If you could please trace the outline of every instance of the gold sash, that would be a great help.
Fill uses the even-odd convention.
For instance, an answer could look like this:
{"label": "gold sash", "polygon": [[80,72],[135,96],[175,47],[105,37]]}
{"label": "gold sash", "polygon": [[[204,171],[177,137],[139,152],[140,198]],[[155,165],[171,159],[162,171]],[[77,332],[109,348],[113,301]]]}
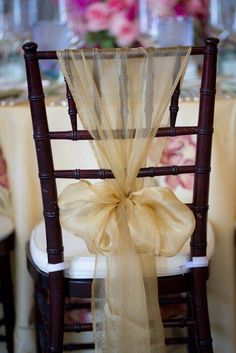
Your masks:
{"label": "gold sash", "polygon": [[[96,352],[117,353],[165,353],[164,337],[158,301],[155,255],[172,256],[176,254],[193,231],[195,222],[192,212],[176,198],[172,191],[166,188],[144,186],[144,180],[137,177],[139,169],[146,165],[148,150],[161,123],[166,125],[165,112],[172,93],[186,67],[190,48],[150,49],[126,49],[83,51],[71,51],[57,52],[60,64],[76,103],[79,115],[84,128],[88,129],[94,138],[91,142],[99,167],[112,170],[116,180],[108,180],[93,184],[83,181],[68,186],[60,195],[59,202],[61,224],[66,229],[84,239],[90,252],[96,255],[96,264],[94,274],[92,299],[95,346]],[[106,261],[106,271],[105,278],[100,277],[102,262]],[[157,146],[157,155],[160,155],[163,145],[161,138]]]}

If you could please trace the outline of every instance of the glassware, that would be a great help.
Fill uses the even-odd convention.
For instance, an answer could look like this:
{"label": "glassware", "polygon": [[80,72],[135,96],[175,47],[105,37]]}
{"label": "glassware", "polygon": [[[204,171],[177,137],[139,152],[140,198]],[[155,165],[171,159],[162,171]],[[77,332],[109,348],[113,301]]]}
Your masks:
{"label": "glassware", "polygon": [[236,0],[210,0],[209,23],[210,35],[217,36],[220,40],[219,50],[218,67],[218,72],[221,78],[222,84],[226,86],[229,85],[229,81],[233,78],[235,86],[236,68]]}
{"label": "glassware", "polygon": [[236,8],[235,0],[210,0],[209,5],[209,26],[210,34],[220,39],[222,45],[223,41],[227,40],[231,33],[235,22],[234,15],[235,17],[235,6]]}
{"label": "glassware", "polygon": [[31,22],[32,37],[37,43],[40,50],[47,50],[54,49],[56,50],[63,49],[68,46],[67,18],[66,11],[65,0],[39,0],[35,1],[32,1],[32,5],[31,9],[32,13],[30,22]]}
{"label": "glassware", "polygon": [[158,34],[158,29],[156,21],[156,16],[151,12],[149,7],[148,0],[139,0],[139,40],[143,46],[151,46],[153,43],[157,42]]}
{"label": "glassware", "polygon": [[236,49],[236,1],[234,0],[230,0],[229,5],[229,35],[226,40],[227,46],[234,50],[235,53]]}
{"label": "glassware", "polygon": [[[67,21],[66,8],[65,0],[34,0],[32,2],[31,13],[31,24],[32,40],[36,42],[39,50],[59,50],[67,48],[69,44],[68,35]],[[58,79],[59,75],[59,69],[57,63],[49,63],[45,61],[41,66],[44,77],[48,79]]]}
{"label": "glassware", "polygon": [[194,31],[194,24],[192,16],[159,16],[151,9],[149,0],[139,0],[139,34],[140,32],[139,40],[143,46],[156,46],[161,47],[165,46],[186,45],[193,45]]}
{"label": "glassware", "polygon": [[22,26],[19,26],[19,21],[21,18],[21,23],[24,18],[21,13],[21,9],[24,2],[24,0],[0,0],[0,89],[2,90],[7,89],[8,86],[12,86],[14,83],[18,83],[23,81],[25,77],[23,59],[21,55],[21,45],[23,40],[21,41],[24,32]]}
{"label": "glassware", "polygon": [[159,34],[158,39],[158,44],[160,47],[169,46],[183,45],[184,46],[193,45],[194,31],[194,24],[192,16],[177,16],[175,17],[160,17],[157,21],[157,25]]}

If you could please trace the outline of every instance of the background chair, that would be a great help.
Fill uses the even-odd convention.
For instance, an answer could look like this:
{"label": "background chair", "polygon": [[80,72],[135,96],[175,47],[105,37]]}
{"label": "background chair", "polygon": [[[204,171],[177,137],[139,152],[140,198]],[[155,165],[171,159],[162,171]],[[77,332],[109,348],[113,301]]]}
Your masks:
{"label": "background chair", "polygon": [[0,326],[4,326],[5,334],[0,335],[0,341],[6,342],[7,348],[8,353],[14,353],[13,344],[14,320],[15,320],[14,305],[14,301],[12,280],[10,258],[10,253],[14,247],[14,226],[12,220],[8,216],[4,215],[0,215],[0,301],[2,304],[3,311],[3,315],[0,321]]}
{"label": "background chair", "polygon": [[[77,130],[77,110],[68,86],[66,88],[72,131],[53,132],[48,130],[47,117],[39,65],[39,60],[57,60],[56,52],[50,51],[38,52],[36,43],[28,43],[23,46],[25,57],[29,96],[41,185],[46,227],[46,236],[43,223],[39,225],[33,230],[28,251],[28,267],[35,283],[35,295],[37,311],[37,317],[36,324],[38,336],[38,351],[51,352],[63,352],[63,332],[68,331],[80,332],[92,330],[92,324],[85,322],[77,322],[73,324],[64,324],[65,297],[79,298],[81,301],[65,307],[89,307],[91,295],[91,286],[94,261],[88,253],[82,240],[66,232],[61,232],[57,202],[56,178],[81,178],[85,179],[98,178],[103,179],[112,177],[110,170],[55,170],[53,164],[53,157],[50,140],[57,139],[80,140],[91,139],[89,132],[84,130]],[[189,352],[213,353],[207,305],[206,282],[208,275],[208,267],[205,261],[207,245],[207,216],[211,147],[213,127],[215,85],[216,77],[217,39],[208,38],[204,47],[198,48],[192,48],[191,55],[202,55],[203,59],[198,121],[195,126],[175,127],[177,115],[180,90],[180,83],[176,88],[170,103],[170,126],[158,130],[157,136],[196,135],[197,139],[196,160],[194,165],[144,168],[140,171],[140,175],[150,177],[165,175],[185,173],[194,173],[194,179],[193,202],[188,205],[194,213],[196,220],[196,227],[191,239],[190,247],[187,251],[193,260],[188,268],[184,268],[184,260],[189,257],[185,249],[184,256],[178,255],[170,266],[165,265],[166,259],[158,258],[160,272],[158,277],[159,299],[161,306],[174,305],[181,312],[173,318],[163,319],[164,328],[184,328],[187,333],[186,337],[166,337],[166,344],[187,344]],[[65,277],[63,270],[48,273],[47,263],[63,263],[63,243],[65,248],[64,256],[66,260],[73,260],[69,269],[65,270]],[[64,349],[92,348],[93,344],[68,344]],[[91,260],[83,261],[79,254],[85,254],[85,258]],[[212,251],[208,250],[208,257],[212,256]],[[197,257],[197,265],[193,264]],[[200,259],[204,259],[201,265]]]}

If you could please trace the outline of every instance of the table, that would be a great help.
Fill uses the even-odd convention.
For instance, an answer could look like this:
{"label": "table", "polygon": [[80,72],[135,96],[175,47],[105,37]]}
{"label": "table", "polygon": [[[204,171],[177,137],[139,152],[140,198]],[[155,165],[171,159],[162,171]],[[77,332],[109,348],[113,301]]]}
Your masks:
{"label": "table", "polygon": [[[208,284],[209,306],[215,353],[234,353],[236,345],[236,338],[234,334],[236,327],[235,258],[234,227],[236,215],[236,99],[228,99],[218,98],[216,102],[215,127],[212,158],[212,167],[210,197],[210,208],[209,217],[213,225],[216,236],[216,250],[211,262],[211,272]],[[42,218],[42,209],[35,154],[32,138],[32,132],[29,108],[25,103],[20,105],[0,107],[0,142],[7,162],[9,182],[11,192],[16,231],[15,270],[16,327],[15,332],[15,353],[35,353],[33,322],[32,316],[33,300],[32,296],[33,284],[31,279],[27,272],[26,267],[25,245],[35,224]],[[60,142],[52,142],[56,155],[55,168],[78,167],[75,156],[78,154],[83,163],[79,168],[90,168],[95,162],[92,154],[88,152],[88,142],[82,141],[75,146],[72,141]],[[55,129],[69,129],[69,121],[65,117],[67,108],[58,105],[52,106],[48,105],[49,123],[50,127]],[[184,124],[187,116],[189,125],[197,113],[197,104],[193,101],[180,103],[179,121]],[[71,181],[60,181],[58,185],[60,190]],[[74,150],[70,154],[70,161],[66,161],[66,152]]]}

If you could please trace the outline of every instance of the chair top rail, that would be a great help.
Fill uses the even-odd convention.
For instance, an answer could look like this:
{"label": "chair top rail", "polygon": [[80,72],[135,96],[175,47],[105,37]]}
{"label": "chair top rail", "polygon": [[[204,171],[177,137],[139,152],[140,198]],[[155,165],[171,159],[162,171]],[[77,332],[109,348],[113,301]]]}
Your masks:
{"label": "chair top rail", "polygon": [[[48,60],[53,59],[57,60],[58,59],[57,56],[56,51],[37,51],[36,53],[37,59],[44,60]],[[200,55],[205,53],[205,47],[193,47],[190,55]],[[110,59],[114,57],[114,54],[111,53],[111,50],[108,50],[104,49],[104,58],[106,59]],[[130,51],[128,56],[137,57],[141,57],[141,53],[139,56],[137,53]],[[85,53],[87,51],[86,57],[89,57],[89,53],[91,53],[91,58],[93,54],[93,53],[91,49],[84,49]]]}

